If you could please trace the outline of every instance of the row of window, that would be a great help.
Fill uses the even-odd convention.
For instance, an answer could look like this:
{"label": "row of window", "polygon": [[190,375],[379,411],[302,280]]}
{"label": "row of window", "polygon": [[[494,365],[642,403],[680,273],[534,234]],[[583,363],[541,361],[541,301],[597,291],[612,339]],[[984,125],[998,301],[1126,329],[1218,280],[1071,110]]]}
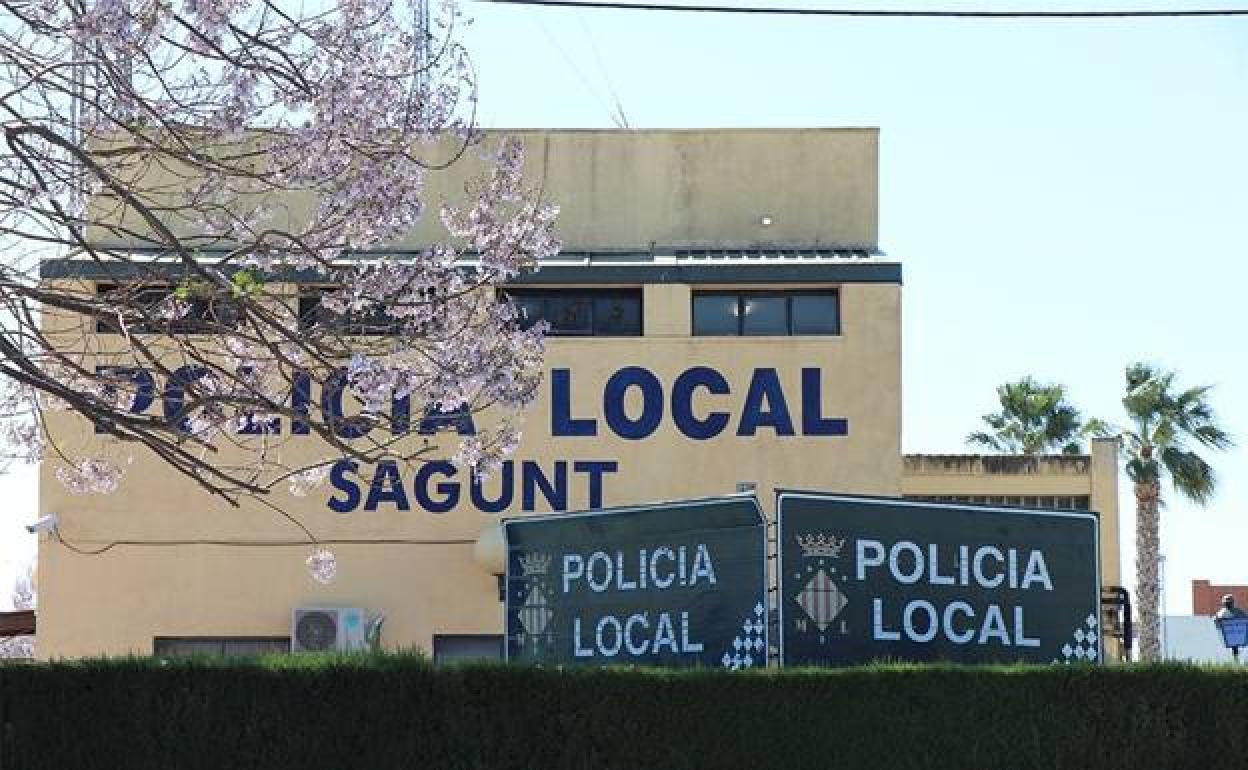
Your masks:
{"label": "row of window", "polygon": [[763,336],[838,335],[840,331],[838,294],[832,291],[804,292],[751,292],[747,293],[697,292],[693,298],[693,335],[698,336]]}
{"label": "row of window", "polygon": [[[238,305],[228,298],[206,298],[191,296],[179,300],[173,287],[147,286],[135,290],[133,294],[117,295],[125,288],[110,284],[97,284],[97,295],[104,297],[115,296],[118,305],[126,310],[122,316],[104,315],[97,319],[96,330],[103,333],[120,333],[122,323],[130,333],[206,333],[237,326],[240,317]],[[316,325],[326,326],[332,324],[336,332],[351,335],[387,336],[398,333],[397,322],[381,313],[340,316],[321,307],[322,297],[333,289],[329,287],[305,287],[300,293],[297,310],[301,329],[309,329]]]}
{"label": "row of window", "polygon": [[565,336],[640,336],[642,332],[642,296],[640,290],[510,290],[506,292],[519,309],[521,325],[527,328],[541,321],[547,321],[550,335]]}
{"label": "row of window", "polygon": [[[694,336],[749,336],[836,335],[840,333],[839,294],[835,290],[814,291],[727,292],[721,291],[693,292],[692,331]],[[638,336],[642,334],[642,296],[640,290],[513,290],[508,293],[521,311],[522,323],[530,325],[542,319],[550,324],[550,334],[558,336]]]}
{"label": "row of window", "polygon": [[227,299],[207,299],[195,297],[177,298],[174,287],[146,286],[131,291],[122,286],[101,283],[96,286],[97,295],[114,301],[116,307],[125,311],[116,314],[97,317],[96,331],[103,333],[121,333],[123,323],[128,333],[203,333],[222,328],[232,328],[237,325],[239,318],[237,305]]}
{"label": "row of window", "polygon": [[1090,510],[1090,497],[1085,495],[1064,496],[1060,495],[1018,496],[984,495],[948,495],[928,496],[905,496],[909,500],[942,503],[967,503],[985,505],[1005,505],[1019,507],[1073,510]]}
{"label": "row of window", "polygon": [[[693,336],[783,336],[840,334],[839,294],[835,290],[746,292],[703,291],[693,292],[692,331]],[[521,327],[527,328],[545,320],[552,336],[641,336],[643,332],[642,294],[641,289],[510,289],[505,292],[519,310]],[[144,309],[130,318],[100,317],[97,321],[98,332],[120,333],[123,320],[129,332],[205,333],[237,324],[239,316],[236,306],[227,299],[190,298],[179,302],[170,287],[144,287],[126,301],[126,306]],[[321,307],[321,299],[330,287],[307,287],[298,298],[298,314],[301,328],[332,325],[335,333],[384,336],[398,333],[398,323],[380,312],[342,317]],[[97,287],[102,296],[121,289],[115,285],[102,284]]]}

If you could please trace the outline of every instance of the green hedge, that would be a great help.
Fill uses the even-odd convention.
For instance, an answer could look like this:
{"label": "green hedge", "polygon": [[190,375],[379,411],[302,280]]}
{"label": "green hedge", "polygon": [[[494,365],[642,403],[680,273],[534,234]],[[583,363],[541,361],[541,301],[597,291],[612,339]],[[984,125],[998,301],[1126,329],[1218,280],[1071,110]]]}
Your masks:
{"label": "green hedge", "polygon": [[336,768],[861,768],[1248,768],[1248,674],[1228,667],[1019,667],[881,666],[841,670],[793,670],[745,673],[601,670],[562,671],[500,666],[432,667],[418,657],[308,658],[285,657],[250,661],[194,661],[122,660],[0,666],[0,769],[51,768],[297,768],[301,770]]}

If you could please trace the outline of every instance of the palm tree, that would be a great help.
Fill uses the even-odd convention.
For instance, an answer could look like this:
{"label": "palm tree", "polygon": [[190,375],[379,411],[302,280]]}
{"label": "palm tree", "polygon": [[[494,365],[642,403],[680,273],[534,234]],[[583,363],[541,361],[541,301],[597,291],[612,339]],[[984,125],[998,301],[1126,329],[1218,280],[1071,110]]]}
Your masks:
{"label": "palm tree", "polygon": [[1079,454],[1082,450],[1082,440],[1089,436],[1108,434],[1108,427],[1100,420],[1093,418],[1084,422],[1079,410],[1066,401],[1065,386],[1058,384],[1040,384],[1028,375],[1017,382],[1007,382],[996,389],[1002,411],[982,416],[983,420],[993,432],[976,431],[967,436],[967,443],[1001,453],[1030,455],[1059,451],[1064,454]]}
{"label": "palm tree", "polygon": [[1208,503],[1216,488],[1216,477],[1210,465],[1190,447],[1190,441],[1208,449],[1223,450],[1234,445],[1231,436],[1218,425],[1208,398],[1212,385],[1197,386],[1175,393],[1174,373],[1137,362],[1126,368],[1126,393],[1122,403],[1131,426],[1123,432],[1127,476],[1133,482],[1137,506],[1137,598],[1141,661],[1157,661],[1160,657],[1159,620],[1159,512],[1162,505],[1161,480],[1168,475],[1176,492],[1202,506]]}

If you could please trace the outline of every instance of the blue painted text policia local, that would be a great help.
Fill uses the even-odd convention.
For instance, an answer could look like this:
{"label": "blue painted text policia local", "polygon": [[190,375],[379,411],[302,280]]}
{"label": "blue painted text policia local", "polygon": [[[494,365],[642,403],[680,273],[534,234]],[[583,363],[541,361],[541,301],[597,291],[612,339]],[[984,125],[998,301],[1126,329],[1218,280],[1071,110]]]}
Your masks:
{"label": "blue painted text policia local", "polygon": [[[800,401],[786,393],[776,368],[754,368],[736,414],[713,408],[724,399],[701,404],[706,397],[731,397],[733,393],[726,377],[714,368],[699,365],[685,369],[673,381],[668,393],[657,375],[645,367],[631,366],[617,369],[603,386],[600,415],[575,411],[588,405],[572,405],[572,370],[558,367],[550,372],[551,438],[598,437],[603,424],[609,433],[624,440],[643,440],[656,433],[667,414],[676,431],[687,440],[704,441],[725,433],[748,438],[764,433],[778,436],[848,436],[848,419],[823,416],[822,375],[820,368],[800,369]],[[360,477],[360,464],[343,458],[331,467],[330,482],[335,492],[326,503],[334,512],[373,511],[385,507],[400,511],[411,511],[413,499],[419,508],[431,513],[447,513],[466,500],[483,513],[499,513],[519,502],[519,510],[567,510],[570,476],[583,480],[591,509],[603,506],[605,478],[620,469],[613,459],[559,460],[547,468],[534,461],[506,461],[500,471],[497,491],[489,494],[478,481],[454,481],[460,470],[448,461],[427,462],[416,468],[409,487],[398,462],[378,462],[367,481]],[[410,433],[432,435],[447,429],[463,436],[477,433],[472,414],[468,410],[434,411],[413,420],[409,398],[394,399],[388,427],[395,436]],[[319,406],[338,436],[349,441],[363,437],[368,429],[345,414],[344,395],[347,391],[345,371],[338,371],[322,385]],[[203,367],[187,366],[176,369],[160,395],[165,419],[189,430],[184,406],[187,385],[208,373]],[[138,368],[102,367],[131,378],[138,388],[131,411],[146,412],[156,400],[156,384],[150,372]],[[292,411],[308,415],[312,402],[312,378],[304,372],[293,377]],[[282,434],[282,419],[256,420],[240,419],[239,434]],[[310,422],[297,416],[290,423],[291,435],[310,435]],[[640,414],[630,415],[624,401],[634,389],[640,397]]]}

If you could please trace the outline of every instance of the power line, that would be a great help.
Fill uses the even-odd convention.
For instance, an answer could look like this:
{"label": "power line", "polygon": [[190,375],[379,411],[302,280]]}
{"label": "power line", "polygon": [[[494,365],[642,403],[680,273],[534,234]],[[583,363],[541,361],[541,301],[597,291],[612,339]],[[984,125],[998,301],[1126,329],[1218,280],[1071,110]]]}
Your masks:
{"label": "power line", "polygon": [[1036,19],[1049,20],[1072,19],[1173,18],[1194,17],[1229,17],[1248,16],[1248,9],[1130,10],[1068,11],[992,11],[970,10],[906,10],[818,8],[700,5],[689,5],[645,2],[633,3],[587,0],[474,0],[483,3],[598,9],[741,14],[859,17],[1005,19]]}

